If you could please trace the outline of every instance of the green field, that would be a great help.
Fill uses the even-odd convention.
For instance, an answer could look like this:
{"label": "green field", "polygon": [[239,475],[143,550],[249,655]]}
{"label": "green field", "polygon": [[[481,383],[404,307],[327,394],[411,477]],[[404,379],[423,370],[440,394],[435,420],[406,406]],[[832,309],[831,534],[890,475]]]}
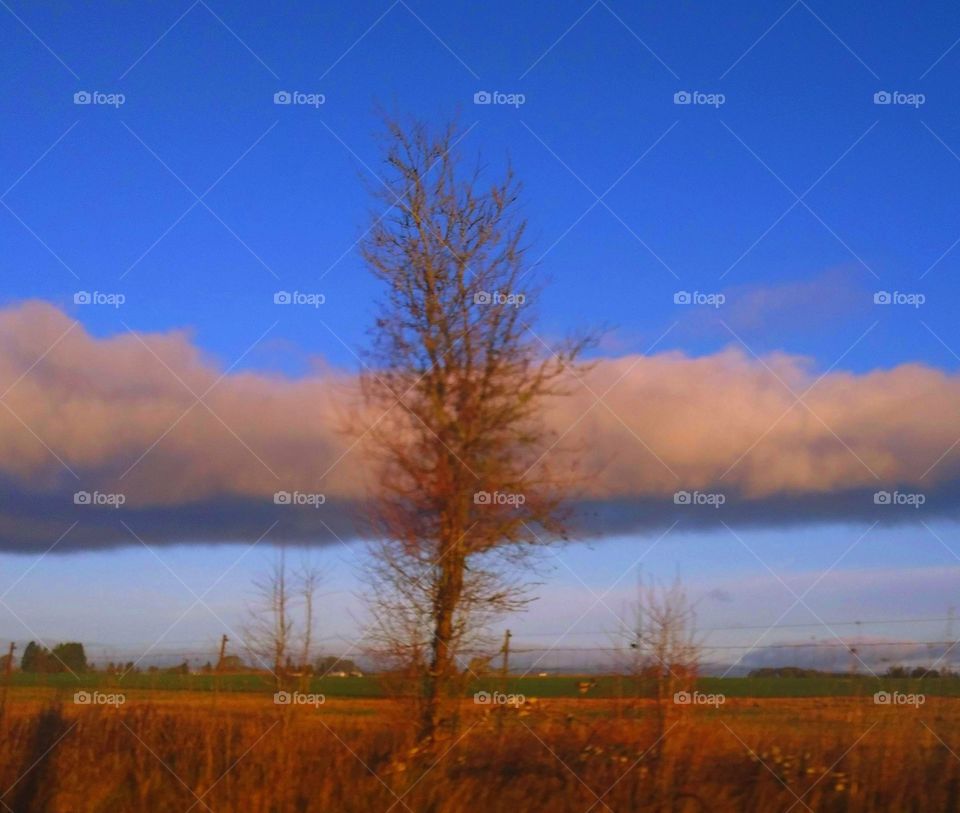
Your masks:
{"label": "green field", "polygon": [[[705,693],[722,694],[731,698],[820,697],[865,696],[881,690],[923,694],[931,696],[960,696],[960,678],[923,678],[821,677],[702,678],[697,681],[697,689]],[[260,674],[194,675],[159,673],[130,674],[123,678],[96,672],[83,673],[77,677],[69,673],[35,674],[18,672],[11,675],[11,685],[25,687],[48,687],[66,690],[89,689],[187,691],[268,692],[273,690],[272,677]],[[588,679],[583,676],[509,677],[505,686],[499,678],[492,677],[473,682],[465,691],[465,696],[477,691],[498,691],[540,698],[580,697],[577,684]],[[374,675],[359,677],[312,678],[306,690],[334,697],[374,698],[385,696],[380,679]],[[596,685],[586,694],[590,698],[611,698],[655,695],[655,686],[649,682],[642,686],[627,677],[598,676]]]}

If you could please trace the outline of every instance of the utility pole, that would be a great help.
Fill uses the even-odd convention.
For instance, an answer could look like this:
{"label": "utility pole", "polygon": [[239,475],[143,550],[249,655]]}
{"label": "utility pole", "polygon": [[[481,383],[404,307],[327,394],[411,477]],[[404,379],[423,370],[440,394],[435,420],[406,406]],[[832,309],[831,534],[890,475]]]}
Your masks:
{"label": "utility pole", "polygon": [[508,628],[504,635],[504,640],[502,648],[501,681],[501,690],[504,697],[497,714],[497,723],[498,733],[502,730],[503,716],[506,710],[506,698],[508,686],[509,660],[509,656],[510,638],[513,636]]}
{"label": "utility pole", "polygon": [[[954,636],[955,606],[951,605],[948,609],[947,623],[945,640],[949,649],[947,650],[948,654],[952,650],[956,643]],[[949,660],[945,664],[945,670],[952,674],[954,673]]]}
{"label": "utility pole", "polygon": [[512,635],[508,628],[505,632],[502,650],[502,657],[501,676],[504,694],[506,693],[507,685],[507,678],[509,670],[509,648]]}
{"label": "utility pole", "polygon": [[861,624],[861,620],[855,622],[857,631],[854,644],[848,644],[849,652],[851,656],[850,665],[850,672],[851,676],[856,676],[858,672],[858,662],[861,660],[858,655],[859,649],[859,645],[862,641]]}
{"label": "utility pole", "polygon": [[11,641],[9,647],[7,658],[4,671],[4,683],[2,699],[0,702],[0,719],[5,718],[5,713],[7,701],[7,697],[13,666],[13,661],[16,644]]}
{"label": "utility pole", "polygon": [[221,641],[219,655],[216,667],[216,672],[218,673],[222,670],[225,657],[226,646],[229,639],[227,635],[223,633]]}
{"label": "utility pole", "polygon": [[223,633],[221,640],[218,660],[214,672],[214,687],[213,702],[216,703],[216,699],[220,689],[221,677],[221,673],[223,668],[225,657],[226,646],[229,639],[227,635]]}

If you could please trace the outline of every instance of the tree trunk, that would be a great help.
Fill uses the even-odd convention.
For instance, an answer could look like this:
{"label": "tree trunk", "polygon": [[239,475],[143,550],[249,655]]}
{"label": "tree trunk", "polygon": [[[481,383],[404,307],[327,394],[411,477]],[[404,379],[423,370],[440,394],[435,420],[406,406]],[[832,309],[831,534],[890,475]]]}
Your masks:
{"label": "tree trunk", "polygon": [[431,662],[426,677],[419,737],[422,741],[432,740],[442,724],[442,713],[443,689],[449,687],[456,670],[453,656],[455,615],[462,591],[464,572],[464,560],[462,549],[454,549],[459,547],[460,536],[451,536],[451,541],[447,544],[438,564],[441,572],[434,609],[434,633],[431,645]]}

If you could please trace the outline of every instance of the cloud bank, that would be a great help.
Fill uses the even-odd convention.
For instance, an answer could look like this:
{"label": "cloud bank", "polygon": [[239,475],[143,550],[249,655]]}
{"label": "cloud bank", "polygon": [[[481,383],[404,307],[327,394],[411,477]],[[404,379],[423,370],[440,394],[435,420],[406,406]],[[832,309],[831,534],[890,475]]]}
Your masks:
{"label": "cloud bank", "polygon": [[[137,543],[134,532],[150,544],[254,540],[274,524],[270,537],[320,543],[357,534],[355,521],[369,474],[362,447],[341,431],[346,414],[355,412],[353,380],[331,371],[296,379],[224,369],[198,349],[187,332],[93,337],[67,314],[44,302],[30,302],[0,311],[0,549],[45,550],[76,522],[56,550]],[[803,358],[781,354],[757,359],[744,349],[734,348],[696,359],[677,352],[601,359],[570,397],[548,405],[543,419],[559,441],[550,456],[575,450],[589,478],[577,499],[580,532],[599,535],[666,526],[677,519],[700,525],[747,522],[778,524],[867,517],[894,521],[956,514],[960,477],[960,377],[916,363],[860,374],[835,370],[821,376]],[[322,505],[276,505],[274,493],[324,494]],[[74,502],[76,492],[92,495],[86,504]]]}

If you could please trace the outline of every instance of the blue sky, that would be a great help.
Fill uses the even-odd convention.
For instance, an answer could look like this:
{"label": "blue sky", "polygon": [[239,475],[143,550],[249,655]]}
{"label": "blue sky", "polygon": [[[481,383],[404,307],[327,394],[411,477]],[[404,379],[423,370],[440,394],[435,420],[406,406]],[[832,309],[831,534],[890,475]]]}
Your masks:
{"label": "blue sky", "polygon": [[[537,600],[529,611],[503,622],[514,630],[516,647],[544,649],[544,667],[577,663],[573,649],[618,646],[625,621],[630,622],[639,577],[667,582],[679,576],[695,605],[700,626],[710,660],[729,664],[755,644],[827,643],[829,658],[841,639],[941,642],[947,634],[958,570],[955,526],[921,526],[908,533],[866,525],[783,531],[741,529],[713,535],[678,530],[656,544],[659,534],[643,539],[625,537],[569,546],[544,557]],[[3,599],[31,629],[25,630],[15,618],[5,618],[1,630],[18,640],[35,635],[46,640],[82,638],[100,658],[134,659],[149,650],[146,659],[209,659],[224,631],[239,640],[254,594],[251,584],[272,561],[271,548],[260,546],[179,547],[150,551],[138,546],[107,552],[45,557],[3,556],[4,572],[15,585]],[[360,652],[364,610],[357,596],[363,557],[358,547],[336,545],[307,554],[325,573],[319,617],[322,649],[339,654]],[[798,605],[787,587],[805,599]],[[293,551],[290,562],[299,562],[300,553]]]}
{"label": "blue sky", "polygon": [[[69,71],[8,13],[3,32],[6,188],[76,121],[76,126],[4,199],[87,287],[127,294],[122,319],[140,331],[190,325],[200,344],[230,362],[273,320],[269,294],[282,285],[325,292],[329,325],[350,345],[363,341],[373,289],[350,246],[365,225],[370,202],[360,179],[376,182],[360,161],[377,171],[378,107],[441,122],[458,111],[465,129],[464,155],[480,152],[496,168],[508,154],[524,183],[535,253],[554,282],[543,309],[549,328],[601,322],[623,332],[627,349],[644,349],[673,319],[672,293],[679,289],[716,290],[805,279],[832,269],[862,289],[921,290],[929,297],[923,316],[950,345],[957,338],[950,315],[956,259],[951,252],[920,281],[920,277],[958,239],[956,185],[960,174],[960,129],[955,78],[960,50],[941,56],[960,35],[960,16],[932,6],[921,14],[908,4],[818,9],[797,3],[757,42],[785,9],[740,4],[713,12],[681,8],[619,9],[604,4],[466,8],[451,13],[445,4],[358,4],[342,10],[279,4],[268,9],[161,3],[142,9],[99,6],[54,11],[15,3],[11,8],[70,67]],[[79,283],[9,211],[2,222],[6,300],[38,296],[67,304]],[[909,318],[887,319],[875,336],[845,361],[855,369],[920,358],[945,366],[957,361]],[[829,365],[860,331],[842,321],[826,331],[758,338],[758,345],[803,352]],[[337,363],[352,364],[350,354],[305,315],[285,321],[276,337]],[[271,98],[277,89],[324,93],[323,107],[277,107]],[[815,216],[799,204],[728,272],[737,259],[796,201],[784,184],[800,195],[862,137],[805,199]],[[921,108],[873,105],[873,93],[883,89],[926,94]],[[521,108],[473,105],[478,88],[525,94]],[[682,89],[725,94],[721,108],[674,105],[673,94]],[[73,105],[77,89],[124,93],[122,107]],[[199,205],[142,257],[186,209],[206,189],[263,136],[205,200],[217,217]],[[119,315],[101,311],[82,317],[99,333],[117,331]],[[683,348],[698,353],[727,342],[729,336],[683,337]],[[606,198],[561,239],[599,196],[662,137]]]}
{"label": "blue sky", "polygon": [[[545,335],[600,325],[611,328],[599,352],[612,355],[642,352],[676,322],[658,349],[706,355],[732,343],[710,309],[677,309],[675,291],[723,292],[732,303],[754,296],[762,303],[733,322],[754,352],[808,355],[815,369],[873,370],[911,361],[956,371],[960,329],[955,319],[960,211],[960,10],[941,4],[732,3],[708,8],[680,4],[528,3],[357,2],[336,8],[307,3],[38,6],[13,0],[0,11],[0,115],[5,123],[0,161],[0,307],[36,298],[61,306],[97,336],[188,328],[196,344],[227,367],[278,318],[271,298],[278,289],[324,293],[323,328],[308,308],[290,312],[238,366],[297,375],[322,362],[352,370],[370,324],[375,287],[352,247],[368,222],[378,163],[379,108],[440,123],[457,114],[465,131],[461,152],[501,169],[508,156],[523,183],[533,251],[550,283],[540,304]],[[126,575],[139,569],[169,577],[145,550],[50,557],[23,581],[50,577],[65,603],[114,641],[142,642],[141,621],[83,603],[91,583],[105,597],[131,588]],[[761,567],[753,557],[737,565],[724,557],[730,535],[720,530],[672,539],[651,562],[664,578],[678,570],[692,582],[737,581]],[[804,574],[828,567],[863,528],[846,526],[750,534],[772,566]],[[899,527],[844,561],[841,571],[957,565],[922,526]],[[625,537],[568,552],[578,574],[599,591],[631,562],[638,540]],[[175,571],[200,585],[232,563],[243,547],[177,549]],[[565,589],[580,589],[561,569],[543,590],[545,608],[522,622],[532,630],[554,629]],[[744,600],[709,613],[742,624],[766,607],[763,592],[741,584]],[[83,635],[56,613],[45,617],[26,594],[22,606],[50,636]],[[123,308],[76,307],[77,290],[124,293]],[[873,305],[879,290],[924,294],[921,308]],[[279,90],[325,94],[321,107],[273,104]],[[76,91],[124,94],[121,107],[73,104]],[[479,90],[524,95],[521,107],[473,104]],[[721,106],[674,104],[678,90],[724,95]],[[235,620],[249,563],[245,560],[222,607]],[[878,90],[925,96],[921,106],[873,103]],[[858,617],[837,587],[827,604],[840,619]],[[944,614],[948,595],[938,611],[911,592],[907,613]],[[27,557],[3,555],[3,570],[15,577],[31,563]],[[333,589],[349,592],[353,579],[341,561]],[[13,620],[0,618],[0,633],[26,637]],[[201,622],[180,640],[218,634]],[[334,628],[348,631],[354,621],[340,608]],[[954,525],[935,525],[948,544],[956,538]]]}

